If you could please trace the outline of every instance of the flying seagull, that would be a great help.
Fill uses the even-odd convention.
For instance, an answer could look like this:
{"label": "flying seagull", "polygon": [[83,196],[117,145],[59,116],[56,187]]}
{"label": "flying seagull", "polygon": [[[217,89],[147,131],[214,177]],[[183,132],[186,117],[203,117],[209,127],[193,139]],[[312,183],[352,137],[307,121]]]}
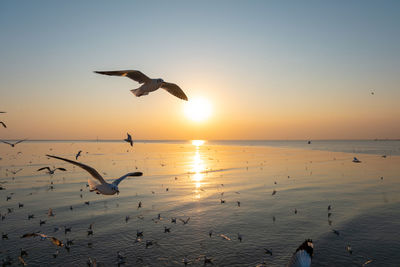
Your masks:
{"label": "flying seagull", "polygon": [[0,124],[2,124],[4,128],[7,128],[6,124],[4,122],[0,121]]}
{"label": "flying seagull", "polygon": [[87,165],[71,160],[55,156],[50,155],[46,155],[46,156],[57,159],[65,161],[77,166],[78,166],[85,170],[95,179],[100,183],[97,183],[91,179],[89,178],[88,180],[89,188],[91,192],[95,191],[96,193],[106,195],[114,195],[115,193],[119,193],[119,191],[118,186],[121,181],[130,176],[141,176],[144,174],[141,172],[134,172],[126,174],[115,180],[111,183],[107,183],[101,175],[93,168]]}
{"label": "flying seagull", "polygon": [[123,140],[125,141],[129,143],[130,143],[131,146],[133,146],[133,141],[131,136],[128,132],[127,134],[127,138]]}
{"label": "flying seagull", "polygon": [[118,71],[95,71],[95,73],[106,75],[127,77],[139,83],[144,85],[136,89],[130,90],[135,96],[139,97],[143,95],[147,95],[151,92],[155,91],[160,88],[164,89],[173,95],[179,98],[187,101],[188,99],[184,92],[178,85],[171,83],[166,82],[162,79],[158,78],[159,79],[151,79],[141,72],[136,70],[122,70]]}
{"label": "flying seagull", "polygon": [[76,161],[80,155],[81,157],[81,154],[82,150],[78,150],[80,151],[76,154],[75,159],[76,157]]}
{"label": "flying seagull", "polygon": [[1,142],[5,143],[11,146],[12,147],[16,147],[14,146],[22,142],[28,140],[26,139],[22,139],[24,140],[20,140],[14,143],[12,143],[5,141],[1,140]]}
{"label": "flying seagull", "polygon": [[51,171],[50,167],[43,167],[41,168],[40,168],[36,171],[39,171],[47,169],[48,171],[47,173],[51,175],[55,173],[56,170],[66,171],[66,169],[64,168],[55,168],[52,170]]}
{"label": "flying seagull", "polygon": [[311,266],[311,264],[313,253],[313,245],[312,240],[308,239],[307,239],[298,247],[296,251],[291,258],[290,263],[286,266],[291,267],[307,267]]}

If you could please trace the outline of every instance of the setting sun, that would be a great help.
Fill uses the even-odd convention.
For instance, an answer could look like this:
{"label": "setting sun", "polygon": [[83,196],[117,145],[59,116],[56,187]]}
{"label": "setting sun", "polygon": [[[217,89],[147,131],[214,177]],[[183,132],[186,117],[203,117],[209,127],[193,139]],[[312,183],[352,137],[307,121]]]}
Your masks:
{"label": "setting sun", "polygon": [[191,100],[189,100],[186,104],[185,102],[184,111],[186,116],[190,119],[194,121],[199,122],[203,121],[210,117],[211,113],[212,113],[212,109],[211,105],[209,101],[203,98],[195,98]]}

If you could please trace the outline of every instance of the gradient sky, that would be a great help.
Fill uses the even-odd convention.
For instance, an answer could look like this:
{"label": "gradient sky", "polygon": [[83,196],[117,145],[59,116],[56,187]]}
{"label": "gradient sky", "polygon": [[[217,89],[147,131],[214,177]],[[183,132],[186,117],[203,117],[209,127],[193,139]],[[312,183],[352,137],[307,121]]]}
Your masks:
{"label": "gradient sky", "polygon": [[[0,115],[0,119],[8,125],[7,129],[0,128],[0,139],[28,138],[35,139],[122,139],[128,131],[137,139],[347,139],[400,138],[400,1],[142,1],[14,1],[2,0],[0,6],[0,109],[9,113]],[[159,78],[179,84],[190,98],[200,96],[208,99],[213,105],[213,116],[201,123],[195,123],[184,116],[182,101],[161,90],[137,99],[129,90],[139,87],[137,83],[125,78],[95,75],[93,70],[139,69],[152,78]]]}

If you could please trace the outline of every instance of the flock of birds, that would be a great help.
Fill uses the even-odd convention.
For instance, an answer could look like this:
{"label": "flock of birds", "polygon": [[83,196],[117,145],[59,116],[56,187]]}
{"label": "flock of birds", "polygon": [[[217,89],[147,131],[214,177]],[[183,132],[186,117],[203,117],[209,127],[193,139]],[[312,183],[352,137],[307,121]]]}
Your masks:
{"label": "flock of birds", "polygon": [[[136,70],[123,70],[119,71],[95,71],[95,73],[105,75],[127,77],[142,85],[138,88],[130,91],[137,97],[146,95],[161,88],[173,95],[183,100],[188,100],[187,96],[179,86],[173,83],[166,82],[162,79],[152,79],[141,72]],[[119,184],[125,179],[129,177],[143,176],[143,172],[130,172],[116,179],[111,182],[107,182],[99,172],[90,166],[77,161],[83,150],[79,150],[75,156],[75,160],[47,154],[47,157],[66,162],[83,169],[90,175],[87,182],[90,192],[95,192],[96,194],[109,195],[119,194]],[[314,248],[313,243],[311,239],[306,239],[294,252],[287,266],[294,267],[302,267],[311,266]],[[37,238],[41,240],[48,240],[57,247],[63,247],[69,251],[74,241],[67,239],[65,242],[54,236],[39,232],[30,232],[22,235],[20,239],[31,238]],[[45,170],[47,174],[52,175],[57,171],[65,172],[68,170],[61,167],[53,168],[47,166],[37,169],[38,172]],[[25,249],[21,248],[18,259],[20,264],[24,266],[28,265],[25,259],[28,253]],[[12,148],[28,139],[24,139],[12,142],[1,140],[2,143],[10,145]],[[125,257],[119,252],[117,252],[117,262],[118,266],[125,264]],[[8,256],[2,260],[2,266],[12,265],[14,260]],[[209,257],[205,256],[201,259],[204,263],[204,265],[213,264],[213,259]],[[89,258],[87,262],[87,266],[98,266],[96,259]],[[143,232],[138,230],[136,234],[136,242],[142,241],[143,236]],[[131,135],[127,132],[127,138],[123,140],[133,146],[133,140]],[[148,239],[145,244],[146,248],[151,247],[157,243]],[[87,236],[93,235],[93,224],[90,224],[87,231]],[[186,257],[181,261],[185,266],[193,262]],[[184,225],[189,223],[190,217],[185,219],[179,218],[179,221]],[[48,217],[55,217],[54,211],[50,208],[47,213]],[[64,233],[72,232],[70,227],[64,226]],[[2,232],[2,240],[8,240],[8,234]],[[223,234],[218,235],[225,240],[231,240],[231,238]],[[244,237],[238,232],[237,238],[241,243]],[[15,175],[23,169],[17,170],[7,170]],[[171,228],[164,226],[164,233],[169,233]],[[34,214],[28,214],[28,220],[35,219]],[[39,226],[46,224],[46,220],[39,220]],[[272,255],[272,251],[265,248],[265,254]],[[357,163],[362,163],[355,156],[352,162]],[[349,244],[345,249],[351,254],[352,250]],[[171,218],[171,223],[176,223],[178,218]],[[266,266],[268,265],[264,262],[256,266],[258,267]],[[159,213],[158,217],[152,220],[159,221],[162,219]],[[215,234],[212,230],[208,233],[210,238]],[[59,254],[58,249],[53,255],[54,259]],[[0,123],[4,128],[8,128],[2,120]],[[331,205],[328,208],[328,218],[330,217]],[[127,215],[124,221],[128,222],[131,218]],[[24,206],[21,202],[17,204],[20,209]],[[340,234],[337,230],[333,230],[334,234],[339,235]],[[274,189],[271,195],[275,195],[278,192]],[[10,200],[12,195],[7,196],[6,202]],[[4,220],[6,215],[1,214],[1,220]],[[221,194],[221,204],[225,203]],[[137,208],[141,208],[142,204],[140,201]],[[241,203],[237,200],[237,206],[240,207]],[[8,213],[12,212],[12,208],[8,208]],[[57,232],[60,228],[55,228],[53,232]],[[6,189],[0,186],[1,191]],[[89,205],[89,200],[84,204]],[[294,210],[295,214],[297,214],[297,209]],[[1,110],[0,113],[6,113]],[[74,208],[70,206],[71,211]],[[365,265],[371,262],[369,260]],[[310,140],[307,144],[311,144]]]}

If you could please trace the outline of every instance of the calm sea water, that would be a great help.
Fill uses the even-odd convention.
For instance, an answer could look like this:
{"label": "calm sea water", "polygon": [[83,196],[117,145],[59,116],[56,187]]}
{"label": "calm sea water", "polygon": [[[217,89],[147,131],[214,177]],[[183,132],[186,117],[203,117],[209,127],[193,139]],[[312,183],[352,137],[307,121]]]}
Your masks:
{"label": "calm sea water", "polygon": [[[21,247],[28,251],[25,261],[31,266],[85,266],[89,256],[104,266],[117,265],[117,251],[126,256],[126,266],[183,266],[182,259],[187,256],[193,266],[203,266],[202,256],[212,257],[215,266],[255,266],[263,262],[270,266],[285,266],[298,245],[307,238],[313,239],[315,247],[313,266],[360,266],[368,260],[374,260],[367,266],[400,266],[400,212],[399,178],[400,172],[399,141],[314,141],[309,145],[303,141],[211,141],[194,145],[189,142],[138,142],[131,148],[128,144],[119,142],[60,142],[24,142],[12,148],[4,144],[0,146],[0,185],[6,189],[0,191],[0,213],[6,217],[0,222],[1,232],[8,234],[8,238],[0,241],[1,258],[11,257],[16,266]],[[83,151],[79,161],[95,168],[107,179],[112,179],[132,171],[142,171],[145,176],[123,181],[120,185],[120,194],[112,196],[97,195],[89,192],[86,186],[88,173],[81,169],[45,156],[51,154],[73,159],[78,150]],[[50,242],[33,238],[21,239],[21,234],[38,231],[56,237],[65,242],[68,238],[74,242],[69,252],[63,248],[58,248],[59,254],[54,258],[57,247]],[[36,170],[44,166],[64,167],[68,170],[50,175]],[[142,242],[135,242],[137,229],[144,232]],[[87,236],[87,228],[93,223],[94,236]],[[55,217],[47,217],[48,208],[54,209]],[[146,248],[146,240],[152,240],[156,245]],[[353,156],[359,157],[362,163],[352,163]],[[73,228],[70,233],[64,234],[64,226]],[[272,256],[264,254],[264,247],[272,251]],[[352,255],[345,250],[346,245],[352,246]],[[177,217],[177,224],[171,223],[171,217]],[[28,221],[28,214],[34,214],[35,218]],[[183,224],[180,220],[189,218],[189,223]],[[170,233],[164,233],[164,227],[171,228]],[[46,220],[46,224],[39,226],[39,220]],[[333,233],[332,229],[339,231],[339,237]],[[328,204],[333,208],[328,216]],[[238,232],[244,240],[239,243]],[[221,234],[232,240],[222,239]],[[24,203],[20,209],[17,203]],[[156,219],[159,213],[162,220]],[[131,219],[125,222],[126,215]],[[214,234],[209,237],[210,229]]]}

